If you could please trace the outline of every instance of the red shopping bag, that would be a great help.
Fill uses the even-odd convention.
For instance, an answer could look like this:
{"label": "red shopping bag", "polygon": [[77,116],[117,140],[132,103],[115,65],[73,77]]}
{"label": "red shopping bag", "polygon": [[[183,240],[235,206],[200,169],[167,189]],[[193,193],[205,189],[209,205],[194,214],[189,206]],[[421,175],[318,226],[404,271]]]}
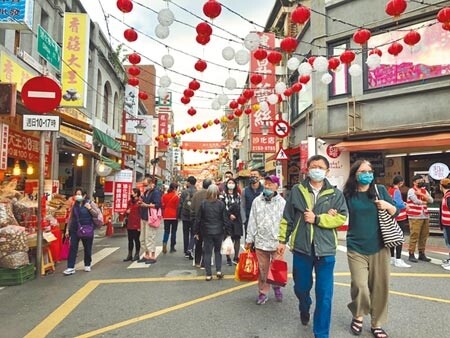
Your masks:
{"label": "red shopping bag", "polygon": [[259,267],[257,257],[255,253],[248,250],[243,252],[239,256],[239,262],[236,268],[235,275],[235,279],[239,281],[254,281],[258,280],[259,274]]}
{"label": "red shopping bag", "polygon": [[64,237],[63,240],[60,253],[60,260],[67,260],[69,255],[70,245],[70,240],[68,237]]}
{"label": "red shopping bag", "polygon": [[283,287],[287,284],[288,276],[288,269],[287,262],[283,260],[273,259],[270,265],[268,275],[266,282],[273,285],[279,286],[283,286]]}

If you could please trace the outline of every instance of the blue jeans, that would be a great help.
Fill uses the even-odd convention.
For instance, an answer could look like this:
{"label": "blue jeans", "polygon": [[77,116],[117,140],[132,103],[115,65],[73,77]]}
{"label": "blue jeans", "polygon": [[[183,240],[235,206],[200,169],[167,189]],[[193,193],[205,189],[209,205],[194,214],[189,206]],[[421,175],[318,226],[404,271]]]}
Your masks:
{"label": "blue jeans", "polygon": [[79,241],[81,240],[83,245],[84,251],[84,266],[90,266],[92,261],[92,255],[93,237],[87,238],[78,238],[76,231],[69,231],[70,239],[70,248],[67,266],[69,268],[74,268],[78,251]]}
{"label": "blue jeans", "polygon": [[174,249],[176,242],[176,235],[177,231],[178,221],[177,219],[170,219],[168,220],[164,220],[164,228],[163,243],[167,243],[169,239],[169,235],[171,235],[171,239],[170,246],[171,249]]}
{"label": "blue jeans", "polygon": [[327,256],[319,257],[302,254],[294,251],[293,260],[293,268],[294,290],[296,295],[299,300],[299,308],[300,312],[309,312],[312,302],[310,294],[313,282],[312,270],[314,269],[316,276],[315,292],[316,304],[314,314],[313,331],[316,338],[328,338],[330,329],[334,282],[334,278],[333,273],[336,259],[335,256]]}

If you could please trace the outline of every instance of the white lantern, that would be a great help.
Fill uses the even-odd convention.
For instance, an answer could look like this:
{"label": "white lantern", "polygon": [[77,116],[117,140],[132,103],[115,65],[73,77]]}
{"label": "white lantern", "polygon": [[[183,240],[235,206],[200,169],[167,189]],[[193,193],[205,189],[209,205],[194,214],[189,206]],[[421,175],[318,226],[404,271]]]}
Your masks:
{"label": "white lantern", "polygon": [[235,54],[235,60],[238,65],[244,65],[248,63],[250,57],[248,51],[241,49],[242,50],[238,50]]}
{"label": "white lantern", "polygon": [[277,82],[275,86],[275,92],[278,94],[283,94],[287,87],[285,83],[283,82]]}
{"label": "white lantern", "polygon": [[164,39],[168,37],[170,33],[169,27],[167,26],[163,26],[159,24],[155,28],[155,35],[160,39]]}
{"label": "white lantern", "polygon": [[228,90],[232,90],[236,89],[237,85],[237,80],[232,77],[228,77],[230,78],[227,78],[225,82],[225,86]]}
{"label": "white lantern", "polygon": [[318,58],[317,56],[313,63],[313,68],[318,72],[326,72],[328,69],[328,61],[326,57],[320,56]]}
{"label": "white lantern", "polygon": [[221,106],[221,104],[217,101],[219,100],[216,99],[212,100],[211,104],[211,108],[214,110],[219,110]]}
{"label": "white lantern", "polygon": [[333,79],[332,75],[327,72],[328,73],[323,74],[321,78],[321,82],[327,85],[331,83]]}
{"label": "white lantern", "polygon": [[269,110],[269,106],[267,102],[265,101],[263,101],[259,103],[259,110],[263,112],[267,111]]}
{"label": "white lantern", "polygon": [[167,54],[162,57],[161,62],[164,68],[171,68],[174,64],[174,58],[169,54]]}
{"label": "white lantern", "polygon": [[228,96],[225,94],[220,94],[218,97],[218,101],[220,105],[226,105],[229,100]]}
{"label": "white lantern", "polygon": [[169,76],[165,75],[163,75],[160,79],[160,86],[166,88],[170,86],[171,82],[171,80]]}
{"label": "white lantern", "polygon": [[271,94],[267,97],[267,101],[271,104],[273,105],[277,103],[278,103],[278,95],[276,94]]}
{"label": "white lantern", "polygon": [[299,66],[300,64],[300,60],[296,57],[291,57],[287,62],[287,68],[292,71],[296,70]]}
{"label": "white lantern", "polygon": [[381,57],[377,54],[376,53],[369,55],[367,58],[366,63],[370,70],[371,69],[375,69],[380,66],[381,62]]}
{"label": "white lantern", "polygon": [[299,75],[311,75],[313,69],[311,65],[307,62],[304,62],[300,64],[298,68]]}
{"label": "white lantern", "polygon": [[246,34],[248,35],[244,38],[244,46],[250,51],[256,50],[259,46],[260,42],[260,38],[258,34],[253,32],[253,33]]}
{"label": "white lantern", "polygon": [[226,46],[222,51],[222,56],[225,60],[230,61],[235,58],[235,52],[233,48],[229,46]]}
{"label": "white lantern", "polygon": [[158,96],[161,98],[163,98],[167,96],[168,94],[168,89],[164,87],[160,87],[158,90]]}
{"label": "white lantern", "polygon": [[166,9],[162,9],[158,14],[158,22],[163,26],[170,26],[174,21],[174,15],[172,11],[168,8],[164,8]]}
{"label": "white lantern", "polygon": [[353,77],[357,77],[361,76],[362,72],[362,67],[358,64],[352,64],[349,68],[348,70],[349,74]]}

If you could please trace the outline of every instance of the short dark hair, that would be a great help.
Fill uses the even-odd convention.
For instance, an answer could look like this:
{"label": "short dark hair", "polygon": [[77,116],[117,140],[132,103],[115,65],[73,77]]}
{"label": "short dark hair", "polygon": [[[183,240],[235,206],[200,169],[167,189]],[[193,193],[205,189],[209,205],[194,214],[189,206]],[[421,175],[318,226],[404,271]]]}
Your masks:
{"label": "short dark hair", "polygon": [[412,182],[414,182],[418,180],[423,179],[423,176],[419,174],[417,174],[412,177]]}
{"label": "short dark hair", "polygon": [[208,187],[212,184],[212,180],[208,178],[204,180],[203,180],[202,185],[203,189],[206,189],[204,190],[208,189]]}
{"label": "short dark hair", "polygon": [[309,167],[311,162],[315,161],[319,161],[322,160],[325,164],[328,170],[329,168],[329,162],[327,158],[322,155],[312,155],[307,161],[307,167]]}
{"label": "short dark hair", "polygon": [[195,177],[194,176],[190,176],[187,178],[187,182],[191,184],[191,185],[195,185],[197,181]]}
{"label": "short dark hair", "polygon": [[404,182],[404,180],[402,176],[398,175],[394,177],[393,180],[393,184],[396,185],[400,183],[400,182]]}

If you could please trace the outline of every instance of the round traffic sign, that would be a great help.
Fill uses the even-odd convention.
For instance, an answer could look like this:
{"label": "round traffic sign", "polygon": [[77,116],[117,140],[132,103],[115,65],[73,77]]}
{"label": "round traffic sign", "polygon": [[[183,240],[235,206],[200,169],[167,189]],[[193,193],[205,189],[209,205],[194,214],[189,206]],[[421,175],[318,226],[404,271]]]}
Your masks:
{"label": "round traffic sign", "polygon": [[277,120],[274,124],[274,131],[277,136],[281,138],[283,138],[289,135],[291,127],[290,126],[288,122],[283,120]]}
{"label": "round traffic sign", "polygon": [[61,89],[57,82],[50,78],[43,76],[39,76],[30,79],[23,85],[21,93],[22,100],[26,108],[35,113],[46,113],[50,112],[59,106],[62,95]]}

